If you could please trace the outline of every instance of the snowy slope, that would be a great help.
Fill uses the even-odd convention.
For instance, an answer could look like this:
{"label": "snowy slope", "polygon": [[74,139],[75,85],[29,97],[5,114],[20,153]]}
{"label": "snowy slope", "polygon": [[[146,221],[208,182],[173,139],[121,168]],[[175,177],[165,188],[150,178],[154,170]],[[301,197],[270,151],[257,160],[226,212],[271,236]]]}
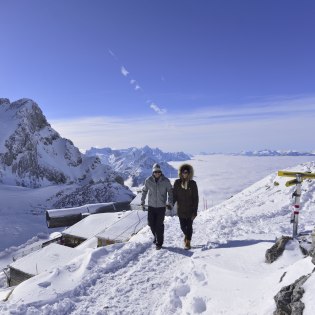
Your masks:
{"label": "snowy slope", "polygon": [[[162,250],[156,251],[152,245],[152,237],[148,227],[133,237],[129,242],[96,249],[73,260],[65,266],[57,268],[50,272],[43,273],[19,285],[13,292],[8,302],[0,304],[0,309],[3,314],[97,314],[251,314],[272,314],[275,309],[273,297],[283,286],[290,284],[302,275],[309,273],[315,268],[309,257],[304,258],[295,240],[290,242],[281,258],[272,264],[266,264],[264,259],[265,251],[273,244],[275,237],[284,234],[291,234],[292,227],[289,222],[291,207],[291,197],[294,187],[288,188],[284,186],[286,179],[278,177],[273,173],[222,203],[199,213],[194,224],[193,248],[190,252],[183,249],[183,237],[176,217],[167,217],[165,224],[165,244]],[[313,229],[315,222],[315,182],[303,182],[302,207],[300,218],[300,229],[303,231]],[[314,274],[304,285],[306,292],[303,298],[306,307],[304,314],[313,314],[314,280]],[[291,170],[315,172],[315,162],[309,162],[295,167]],[[274,181],[279,182],[279,186],[274,186]]]}

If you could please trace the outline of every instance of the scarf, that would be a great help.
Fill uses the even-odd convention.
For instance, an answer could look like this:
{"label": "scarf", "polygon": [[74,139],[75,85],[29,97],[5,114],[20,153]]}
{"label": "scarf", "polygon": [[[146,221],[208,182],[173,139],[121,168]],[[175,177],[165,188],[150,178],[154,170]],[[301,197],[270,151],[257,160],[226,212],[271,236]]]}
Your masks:
{"label": "scarf", "polygon": [[186,190],[187,190],[188,186],[188,180],[186,181],[187,180],[182,180],[181,183],[181,187]]}

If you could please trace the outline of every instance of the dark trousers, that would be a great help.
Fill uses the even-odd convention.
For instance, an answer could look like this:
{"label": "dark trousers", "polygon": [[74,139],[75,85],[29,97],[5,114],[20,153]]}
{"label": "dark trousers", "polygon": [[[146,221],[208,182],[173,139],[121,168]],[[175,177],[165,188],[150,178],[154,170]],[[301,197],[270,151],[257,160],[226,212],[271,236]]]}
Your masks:
{"label": "dark trousers", "polygon": [[192,236],[193,232],[192,223],[193,225],[193,220],[190,218],[179,218],[180,222],[180,226],[182,231],[186,237],[187,240],[191,241]]}
{"label": "dark trousers", "polygon": [[166,209],[165,207],[156,208],[152,207],[148,207],[148,224],[150,227],[156,241],[156,244],[162,246],[164,239],[164,221]]}

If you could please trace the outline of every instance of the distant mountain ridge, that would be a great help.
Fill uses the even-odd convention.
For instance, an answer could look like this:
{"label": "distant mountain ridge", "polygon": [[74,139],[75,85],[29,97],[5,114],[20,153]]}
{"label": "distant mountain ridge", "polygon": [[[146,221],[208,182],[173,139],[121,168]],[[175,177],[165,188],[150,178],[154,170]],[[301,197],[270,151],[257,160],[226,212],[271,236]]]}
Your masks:
{"label": "distant mountain ridge", "polygon": [[248,151],[243,151],[239,153],[234,153],[233,155],[253,156],[315,156],[315,152],[300,152],[293,150],[284,151],[278,150],[272,150],[264,149],[266,150]]}
{"label": "distant mountain ridge", "polygon": [[315,156],[315,150],[311,152],[301,152],[293,150],[288,150],[284,151],[280,150],[275,150],[265,149],[263,150],[253,150],[255,151],[246,150],[239,152],[233,153],[213,152],[201,152],[198,154],[203,155],[224,155],[243,156]]}
{"label": "distant mountain ridge", "polygon": [[125,180],[130,179],[132,186],[138,186],[144,183],[145,179],[152,174],[152,165],[155,163],[159,163],[164,174],[168,177],[177,177],[177,170],[167,163],[170,161],[184,161],[188,160],[192,157],[184,152],[166,153],[157,148],[151,148],[147,145],[142,148],[138,148],[132,147],[127,149],[115,150],[108,148],[92,148],[86,151],[86,156],[98,156],[104,165],[109,165],[116,171],[122,174],[122,175]]}
{"label": "distant mountain ridge", "polygon": [[12,103],[7,99],[1,98],[0,103],[0,183],[7,185],[35,188],[45,187],[53,185],[67,185],[67,193],[61,191],[55,200],[53,206],[58,207],[78,206],[87,203],[115,201],[132,201],[133,195],[128,188],[118,183],[116,179],[118,175],[110,166],[103,165],[98,157],[88,157],[82,154],[73,144],[70,140],[63,138],[50,126],[38,105],[32,99],[22,99]]}

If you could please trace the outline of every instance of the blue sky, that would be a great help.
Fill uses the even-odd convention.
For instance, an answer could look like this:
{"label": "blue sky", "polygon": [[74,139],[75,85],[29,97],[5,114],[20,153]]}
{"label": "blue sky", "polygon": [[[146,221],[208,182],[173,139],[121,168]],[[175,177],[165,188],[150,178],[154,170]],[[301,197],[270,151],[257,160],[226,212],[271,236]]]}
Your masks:
{"label": "blue sky", "polygon": [[283,0],[276,1],[244,0],[232,1],[190,0],[155,1],[149,0],[136,1],[78,0],[56,1],[28,0],[0,0],[1,17],[0,22],[0,96],[9,98],[13,101],[25,97],[35,100],[40,106],[53,127],[83,150],[92,146],[121,148],[133,146],[158,146],[165,150],[183,150],[187,152],[214,151],[226,152],[264,148],[281,149],[314,150],[315,146],[313,139],[315,111],[315,2],[310,0],[301,1]]}

